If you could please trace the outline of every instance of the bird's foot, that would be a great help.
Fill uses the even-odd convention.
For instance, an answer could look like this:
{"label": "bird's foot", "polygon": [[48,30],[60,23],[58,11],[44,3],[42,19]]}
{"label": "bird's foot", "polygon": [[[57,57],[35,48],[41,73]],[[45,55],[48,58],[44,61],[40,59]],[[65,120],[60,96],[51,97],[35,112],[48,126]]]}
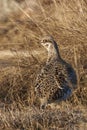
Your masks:
{"label": "bird's foot", "polygon": [[42,110],[46,109],[47,105],[47,103],[45,104],[41,104],[40,109]]}

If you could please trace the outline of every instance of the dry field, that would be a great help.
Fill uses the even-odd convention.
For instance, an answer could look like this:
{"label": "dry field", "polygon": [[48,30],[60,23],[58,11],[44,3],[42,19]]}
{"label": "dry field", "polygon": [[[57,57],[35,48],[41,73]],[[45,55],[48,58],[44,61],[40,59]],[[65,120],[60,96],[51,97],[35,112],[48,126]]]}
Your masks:
{"label": "dry field", "polygon": [[[60,130],[87,130],[87,71],[87,1],[85,0],[25,0],[11,0],[13,1],[12,5],[10,0],[7,0],[7,5],[2,6],[3,10],[0,15],[0,130]],[[48,107],[44,110],[39,110],[39,102],[36,98],[34,91],[34,85],[36,76],[42,66],[45,64],[47,56],[47,52],[39,43],[40,39],[44,34],[48,34],[52,35],[57,42],[59,46],[60,52],[63,58],[69,63],[73,66],[76,71],[78,79],[78,87],[69,99],[65,102],[58,103],[54,103],[51,107]],[[8,13],[5,12],[9,9]],[[0,4],[2,1],[0,0]]]}

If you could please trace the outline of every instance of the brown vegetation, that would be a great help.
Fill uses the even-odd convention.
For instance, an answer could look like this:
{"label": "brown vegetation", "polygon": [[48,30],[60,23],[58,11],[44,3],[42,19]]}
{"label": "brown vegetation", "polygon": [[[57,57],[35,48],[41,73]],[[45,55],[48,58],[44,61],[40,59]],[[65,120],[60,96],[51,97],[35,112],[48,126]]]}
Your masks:
{"label": "brown vegetation", "polygon": [[[0,21],[0,54],[1,52],[0,61],[0,119],[0,130],[32,130],[66,130],[64,129],[71,130],[75,130],[80,129],[82,130],[87,129],[86,122],[87,124],[87,114],[86,110],[87,104],[87,42],[87,11],[87,3],[85,0],[79,1],[73,0],[38,0],[36,4],[32,5],[32,12],[27,5],[22,8],[18,0],[19,4],[17,4],[19,11],[10,14],[4,19]],[[68,62],[73,65],[77,73],[78,79],[78,87],[76,90],[68,100],[68,101],[60,103],[54,103],[50,109],[50,106],[43,110],[39,110],[39,102],[35,99],[34,86],[36,76],[40,69],[44,64],[46,60],[46,56],[47,52],[40,46],[39,41],[43,34],[51,34],[55,39],[58,43],[62,57]],[[5,51],[8,52],[8,55],[3,55]],[[23,4],[25,3],[20,3]]]}

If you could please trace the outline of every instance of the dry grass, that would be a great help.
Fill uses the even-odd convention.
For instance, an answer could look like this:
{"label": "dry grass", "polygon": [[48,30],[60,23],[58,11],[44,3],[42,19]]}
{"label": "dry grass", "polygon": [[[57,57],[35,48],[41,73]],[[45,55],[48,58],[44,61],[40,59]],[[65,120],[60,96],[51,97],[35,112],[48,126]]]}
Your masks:
{"label": "dry grass", "polygon": [[[87,104],[87,42],[87,23],[86,25],[87,19],[87,2],[84,0],[80,1],[72,0],[38,0],[36,4],[34,3],[30,5],[27,0],[26,1],[27,5],[23,3],[20,4],[16,3],[16,5],[19,11],[15,13],[10,14],[4,19],[0,23],[0,53],[5,51],[9,52],[7,56],[0,56],[0,68],[1,66],[0,73],[0,130],[32,130],[76,130],[80,129],[83,130],[87,129],[86,122],[87,124],[87,114],[86,110]],[[52,108],[48,107],[45,111],[39,110],[39,103],[35,97],[34,89],[34,85],[36,76],[40,69],[44,64],[46,60],[46,53],[44,49],[40,46],[39,41],[43,34],[51,34],[55,39],[58,43],[62,57],[68,62],[72,64],[75,69],[77,73],[78,79],[78,87],[68,101],[60,103],[61,104],[56,103],[52,105]],[[24,4],[24,6],[21,5]]]}

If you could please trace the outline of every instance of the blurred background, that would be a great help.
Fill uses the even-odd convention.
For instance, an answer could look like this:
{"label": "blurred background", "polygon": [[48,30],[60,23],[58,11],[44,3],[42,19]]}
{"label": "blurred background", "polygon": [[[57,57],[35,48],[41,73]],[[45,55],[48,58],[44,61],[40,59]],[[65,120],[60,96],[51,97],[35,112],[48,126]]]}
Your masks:
{"label": "blurred background", "polygon": [[[87,129],[87,113],[86,108],[87,110],[87,1],[85,0],[0,0],[0,126],[0,130],[39,130],[37,129],[44,130],[50,130],[55,128],[55,130],[59,129],[66,130],[64,129],[71,130],[76,130],[81,128],[83,130]],[[78,82],[78,87],[67,101],[59,104],[53,105],[53,109],[49,108],[43,111],[39,109],[39,102],[35,99],[34,86],[36,77],[40,70],[44,65],[46,61],[47,55],[46,51],[40,44],[40,39],[44,34],[48,34],[52,35],[59,46],[60,53],[63,59],[72,65],[75,70],[77,74]]]}

